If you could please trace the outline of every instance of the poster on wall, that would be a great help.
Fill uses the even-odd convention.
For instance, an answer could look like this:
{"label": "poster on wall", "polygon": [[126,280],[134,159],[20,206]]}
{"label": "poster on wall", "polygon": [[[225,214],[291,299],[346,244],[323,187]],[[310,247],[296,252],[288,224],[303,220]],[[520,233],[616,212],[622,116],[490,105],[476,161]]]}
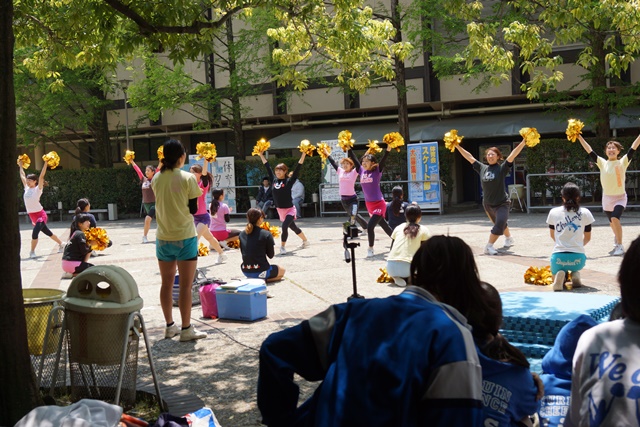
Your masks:
{"label": "poster on wall", "polygon": [[[224,190],[224,202],[228,205],[232,212],[236,212],[235,172],[235,168],[234,157],[218,157],[215,162],[209,163],[209,168],[208,172],[212,177],[213,183],[205,199],[208,207],[211,202],[211,189],[216,188],[220,188]],[[198,155],[189,155],[189,164],[183,167],[184,170],[189,171],[190,167],[195,164],[204,165],[204,159],[197,159]]]}
{"label": "poster on wall", "polygon": [[[321,173],[323,178],[322,182],[326,185],[322,189],[322,193],[321,197],[323,202],[333,202],[342,200],[340,199],[338,184],[339,182],[337,173],[328,160],[325,166]],[[339,147],[337,138],[336,140],[324,140],[320,142],[328,144],[331,149],[331,158],[336,161],[339,165],[341,160],[348,155]]]}
{"label": "poster on wall", "polygon": [[416,203],[424,210],[436,210],[441,213],[441,190],[439,172],[439,163],[437,142],[407,144],[408,178],[409,182],[408,189],[409,200]]}

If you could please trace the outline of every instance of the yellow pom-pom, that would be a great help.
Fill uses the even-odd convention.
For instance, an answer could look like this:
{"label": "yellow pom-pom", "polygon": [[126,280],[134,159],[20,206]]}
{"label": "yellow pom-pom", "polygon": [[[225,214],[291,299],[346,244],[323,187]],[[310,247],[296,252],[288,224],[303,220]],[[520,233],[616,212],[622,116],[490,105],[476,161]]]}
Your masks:
{"label": "yellow pom-pom", "polygon": [[540,135],[536,128],[524,127],[519,132],[525,141],[525,144],[529,147],[533,147],[540,143]]}
{"label": "yellow pom-pom", "polygon": [[49,168],[54,169],[59,165],[60,159],[58,155],[55,151],[52,151],[42,156],[42,160],[46,162],[49,167]]}
{"label": "yellow pom-pom", "polygon": [[331,152],[331,148],[328,144],[324,143],[317,143],[317,151],[322,161],[321,167],[324,169],[328,156]]}
{"label": "yellow pom-pom", "polygon": [[164,157],[163,150],[163,146],[160,146],[157,150],[157,152],[158,160],[162,160]]}
{"label": "yellow pom-pom", "polygon": [[385,134],[383,138],[383,142],[393,149],[396,149],[399,153],[400,149],[399,147],[406,145],[404,139],[400,133],[398,132],[390,132],[392,133]]}
{"label": "yellow pom-pom", "polygon": [[345,152],[353,148],[355,141],[352,137],[352,133],[348,130],[344,130],[339,133],[338,138],[338,144],[341,149]]}
{"label": "yellow pom-pom", "polygon": [[458,135],[458,134],[456,129],[452,129],[444,135],[445,148],[449,149],[452,152],[454,152],[456,146],[460,145],[464,136]]}
{"label": "yellow pom-pom", "polygon": [[127,165],[129,165],[134,161],[135,157],[135,152],[130,150],[126,150],[125,155],[123,158]]}
{"label": "yellow pom-pom", "polygon": [[261,154],[268,150],[270,147],[270,142],[265,139],[266,138],[260,138],[262,139],[258,140],[252,151],[252,156]]}
{"label": "yellow pom-pom", "polygon": [[210,251],[208,246],[201,242],[198,247],[198,256],[208,256]]}
{"label": "yellow pom-pom", "polygon": [[276,238],[280,236],[280,227],[276,226],[270,226],[269,222],[263,221],[260,227],[270,232],[274,238]]}
{"label": "yellow pom-pom", "polygon": [[377,140],[369,140],[369,142],[367,145],[368,149],[366,153],[364,154],[372,154],[374,155],[382,151],[382,148],[379,147],[378,142]]}
{"label": "yellow pom-pom", "polygon": [[196,145],[196,153],[198,155],[197,159],[205,159],[209,162],[215,162],[217,156],[217,152],[215,144],[208,142],[201,142]]}
{"label": "yellow pom-pom", "polygon": [[567,139],[572,142],[576,141],[582,130],[584,126],[584,123],[577,119],[568,119],[568,125],[566,131]]}
{"label": "yellow pom-pom", "polygon": [[97,250],[101,251],[107,248],[109,245],[110,240],[105,230],[99,227],[94,227],[96,228],[91,228],[85,231],[84,232],[87,242],[90,246],[92,250]]}
{"label": "yellow pom-pom", "polygon": [[381,275],[377,278],[377,282],[380,283],[394,283],[393,279],[388,275],[386,268],[379,268],[379,270],[381,273]]}
{"label": "yellow pom-pom", "polygon": [[551,273],[550,266],[540,267],[530,266],[526,271],[524,275],[524,280],[527,284],[531,284],[541,286],[551,285],[553,282],[553,276]]}
{"label": "yellow pom-pom", "polygon": [[17,162],[19,166],[21,161],[23,169],[26,169],[30,167],[31,161],[28,155],[27,154],[23,154],[19,156],[18,155]]}
{"label": "yellow pom-pom", "polygon": [[305,139],[301,141],[300,146],[299,144],[298,148],[302,154],[303,153],[308,156],[313,156],[313,154],[316,149],[311,143],[310,141]]}
{"label": "yellow pom-pom", "polygon": [[239,249],[240,247],[240,241],[238,240],[227,241],[227,246],[232,249]]}

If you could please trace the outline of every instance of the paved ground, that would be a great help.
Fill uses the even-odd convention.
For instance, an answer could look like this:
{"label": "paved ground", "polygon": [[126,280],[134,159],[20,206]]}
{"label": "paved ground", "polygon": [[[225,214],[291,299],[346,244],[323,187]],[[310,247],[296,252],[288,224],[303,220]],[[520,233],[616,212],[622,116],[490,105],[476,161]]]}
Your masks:
{"label": "paved ground", "polygon": [[[286,256],[277,256],[273,262],[286,268],[285,280],[269,286],[268,318],[252,323],[202,319],[200,307],[193,307],[194,324],[210,335],[205,339],[189,343],[163,339],[163,320],[158,300],[159,278],[154,244],[141,244],[143,220],[139,219],[100,223],[108,232],[115,244],[91,260],[96,264],[114,264],[125,268],[135,279],[144,302],[142,312],[149,334],[157,370],[163,384],[185,388],[214,410],[223,426],[258,426],[260,418],[255,401],[255,388],[257,373],[257,352],[263,339],[272,332],[297,323],[334,303],[343,302],[353,293],[351,264],[345,263],[342,241],[341,217],[326,218],[305,218],[298,223],[310,240],[311,248],[295,251]],[[528,266],[546,266],[553,246],[545,223],[546,213],[528,214],[513,212],[509,222],[516,244],[509,251],[501,250],[500,256],[487,256],[482,253],[491,226],[483,211],[476,209],[465,213],[425,216],[422,223],[428,226],[433,234],[447,234],[462,237],[473,249],[482,279],[494,285],[501,291],[550,292],[550,288],[523,284],[523,275]],[[587,248],[587,266],[581,275],[585,287],[574,291],[618,295],[616,276],[621,258],[608,255],[613,246],[613,236],[604,213],[597,212],[591,241]],[[71,281],[61,279],[61,255],[57,253],[52,240],[43,237],[36,251],[41,256],[36,259],[28,259],[28,244],[31,227],[21,223],[23,246],[21,251],[23,288],[67,289]],[[401,292],[399,287],[375,282],[385,261],[390,239],[378,228],[375,258],[366,259],[366,238],[358,239],[362,246],[355,249],[358,293],[368,298],[389,296]],[[225,264],[215,266],[215,255],[199,258],[198,266],[206,270],[207,276],[227,280],[241,276],[240,267],[241,257],[239,251],[231,251]],[[640,234],[640,212],[626,212],[623,218],[624,242],[626,246]],[[147,353],[141,347],[139,364],[140,378],[149,378]],[[60,238],[68,234],[67,223],[51,222],[50,227]],[[299,238],[292,236],[288,246],[292,249],[299,244]],[[235,218],[231,225],[241,229],[245,222]],[[154,240],[156,232],[152,228],[149,239]],[[308,393],[310,387],[303,385],[303,392]]]}

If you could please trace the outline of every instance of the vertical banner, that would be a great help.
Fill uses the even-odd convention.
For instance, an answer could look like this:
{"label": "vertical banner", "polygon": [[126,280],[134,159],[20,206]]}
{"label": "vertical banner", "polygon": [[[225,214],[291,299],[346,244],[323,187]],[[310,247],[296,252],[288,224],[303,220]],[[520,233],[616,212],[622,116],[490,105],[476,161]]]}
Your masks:
{"label": "vertical banner", "polygon": [[439,168],[438,149],[437,142],[408,144],[407,149],[409,192],[408,196],[411,202],[416,202],[423,209],[435,209],[441,212],[441,192],[439,176]]}
{"label": "vertical banner", "polygon": [[[323,187],[321,197],[324,202],[329,202],[340,201],[340,198],[338,186],[338,176],[336,171],[327,160],[325,168],[321,172],[323,179],[323,183],[335,185],[335,187]],[[347,157],[347,153],[343,152],[341,148],[338,145],[338,139],[334,140],[325,140],[320,142],[328,144],[331,148],[331,158],[335,160],[338,165],[343,158]]]}
{"label": "vertical banner", "polygon": [[[205,199],[208,207],[211,202],[211,189],[218,187],[224,190],[224,202],[231,208],[232,212],[236,212],[236,200],[235,177],[235,168],[234,157],[217,157],[215,162],[209,163],[209,168],[208,173],[211,174],[213,182],[209,192]],[[182,168],[188,171],[191,166],[195,164],[204,165],[204,159],[196,159],[199,155],[189,155],[189,164]]]}

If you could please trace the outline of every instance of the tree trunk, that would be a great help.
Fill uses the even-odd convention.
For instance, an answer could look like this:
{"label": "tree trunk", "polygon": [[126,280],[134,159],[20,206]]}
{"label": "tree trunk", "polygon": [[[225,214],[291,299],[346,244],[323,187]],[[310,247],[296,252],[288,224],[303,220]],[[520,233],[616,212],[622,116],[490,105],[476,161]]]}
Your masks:
{"label": "tree trunk", "polygon": [[[606,64],[606,53],[604,45],[604,34],[594,31],[594,36],[592,42],[593,53],[597,60],[590,70],[591,74],[591,83],[593,91],[607,91]],[[609,115],[610,111],[608,98],[605,93],[596,94],[592,97],[593,101],[593,109],[595,117],[595,121],[596,135],[601,138],[609,138],[611,134],[610,129],[610,119]]]}
{"label": "tree trunk", "polygon": [[[408,144],[410,138],[407,95],[405,67],[404,62],[396,58],[395,61],[395,70],[396,76],[395,83],[397,94],[398,118],[399,132]],[[398,0],[391,0],[391,20],[396,32],[393,42],[397,43],[402,41],[401,22]]]}
{"label": "tree trunk", "polygon": [[236,146],[236,151],[238,158],[242,159],[245,157],[244,140],[242,125],[242,114],[239,93],[236,79],[237,71],[236,54],[235,49],[236,49],[233,31],[232,20],[228,20],[226,24],[227,50],[229,56],[228,61],[230,80],[230,95],[229,99],[231,104],[232,116],[232,125],[234,136],[234,142]]}
{"label": "tree trunk", "polygon": [[0,158],[0,190],[3,195],[4,201],[0,214],[0,223],[4,225],[0,232],[0,268],[2,272],[0,308],[0,376],[2,383],[0,390],[0,425],[11,426],[32,409],[41,403],[33,374],[28,350],[26,326],[22,292],[20,266],[20,240],[18,216],[16,176],[18,172],[15,160],[18,154],[16,147],[16,115],[13,79],[13,49],[14,45],[13,26],[13,0],[0,0],[0,75],[4,76],[0,81],[0,148],[3,154]]}

